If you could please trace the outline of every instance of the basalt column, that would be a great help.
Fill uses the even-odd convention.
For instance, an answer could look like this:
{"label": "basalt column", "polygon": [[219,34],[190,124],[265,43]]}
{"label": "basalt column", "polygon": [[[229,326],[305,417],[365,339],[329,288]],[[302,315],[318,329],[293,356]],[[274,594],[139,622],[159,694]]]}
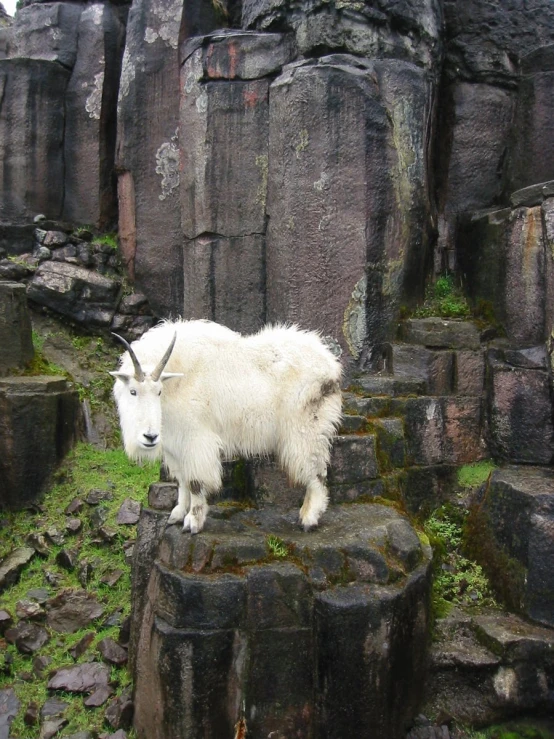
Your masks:
{"label": "basalt column", "polygon": [[349,55],[333,55],[314,61],[301,62],[285,68],[270,89],[270,114],[267,265],[268,275],[268,319],[298,321],[302,326],[321,330],[338,342],[349,361],[369,359],[379,344],[391,336],[401,302],[412,299],[421,290],[427,253],[429,216],[426,151],[432,107],[432,84],[428,72],[408,62],[394,60],[369,62]]}
{"label": "basalt column", "polygon": [[274,75],[293,56],[293,48],[288,39],[280,34],[222,33],[185,43],[182,52],[180,130],[183,141],[180,179],[182,227],[185,238],[183,256],[184,293],[184,316],[188,318],[210,318],[242,332],[256,331],[266,319],[265,292],[265,241],[268,159],[269,101],[270,75]]}

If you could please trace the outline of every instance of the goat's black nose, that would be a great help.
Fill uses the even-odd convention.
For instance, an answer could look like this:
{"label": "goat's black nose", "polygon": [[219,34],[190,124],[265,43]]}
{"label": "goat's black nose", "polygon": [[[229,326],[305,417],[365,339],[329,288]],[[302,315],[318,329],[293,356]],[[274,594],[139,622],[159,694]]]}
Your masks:
{"label": "goat's black nose", "polygon": [[159,434],[155,433],[144,433],[143,435],[146,439],[148,441],[153,444],[157,439]]}

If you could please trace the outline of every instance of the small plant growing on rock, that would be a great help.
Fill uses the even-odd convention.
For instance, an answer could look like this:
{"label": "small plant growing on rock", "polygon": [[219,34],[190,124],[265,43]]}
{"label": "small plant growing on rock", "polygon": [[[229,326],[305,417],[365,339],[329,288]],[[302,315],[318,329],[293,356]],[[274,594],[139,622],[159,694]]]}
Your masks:
{"label": "small plant growing on rock", "polygon": [[454,510],[444,506],[432,514],[425,524],[424,528],[434,552],[433,608],[435,617],[445,617],[453,605],[461,605],[470,606],[474,605],[494,607],[496,604],[487,578],[480,565],[466,557],[463,551],[463,525],[466,512]]}
{"label": "small plant growing on rock", "polygon": [[274,535],[267,536],[267,545],[271,555],[277,558],[283,558],[287,557],[288,553],[288,549],[286,545],[283,540],[278,537]]}
{"label": "small plant growing on rock", "polygon": [[446,318],[465,318],[471,316],[471,311],[468,303],[461,290],[456,284],[453,275],[445,275],[440,277],[433,283],[428,286],[424,304],[415,311],[414,316],[420,318],[434,316],[438,316]]}

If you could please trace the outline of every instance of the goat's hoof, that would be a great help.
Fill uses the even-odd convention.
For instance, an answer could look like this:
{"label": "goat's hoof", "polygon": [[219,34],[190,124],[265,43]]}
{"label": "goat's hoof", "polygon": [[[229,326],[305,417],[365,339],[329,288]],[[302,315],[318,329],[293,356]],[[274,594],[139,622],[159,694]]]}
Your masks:
{"label": "goat's hoof", "polygon": [[171,512],[168,520],[168,524],[172,524],[179,523],[183,521],[185,517],[186,511],[184,508],[180,508],[179,506],[175,506]]}

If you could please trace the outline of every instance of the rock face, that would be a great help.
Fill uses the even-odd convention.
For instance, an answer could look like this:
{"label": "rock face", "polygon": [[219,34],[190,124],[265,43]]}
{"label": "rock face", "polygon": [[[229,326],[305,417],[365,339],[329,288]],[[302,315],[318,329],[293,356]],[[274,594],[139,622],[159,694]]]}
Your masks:
{"label": "rock face", "polygon": [[0,345],[2,349],[0,356],[0,375],[6,374],[11,369],[20,368],[32,359],[34,352],[32,341],[31,325],[26,298],[25,288],[22,284],[0,281]]}
{"label": "rock face", "polygon": [[512,601],[534,620],[552,627],[554,623],[554,586],[552,561],[554,549],[554,476],[552,468],[536,468],[509,467],[493,472],[480,512],[485,518],[485,526],[492,535],[500,553],[515,560],[519,564],[510,586]]}
{"label": "rock face", "polygon": [[21,508],[33,500],[43,488],[52,472],[74,443],[78,431],[79,403],[76,391],[71,389],[64,379],[52,377],[8,377],[0,380],[0,474],[3,482],[0,492],[0,507]]}
{"label": "rock face", "polygon": [[[421,692],[410,676],[423,666],[428,622],[427,604],[429,555],[406,520],[391,508],[374,505],[335,506],[318,531],[308,535],[298,532],[294,514],[273,506],[243,512],[232,508],[214,508],[204,531],[193,539],[175,527],[165,528],[166,514],[145,509],[141,516],[134,567],[133,623],[131,656],[137,676],[135,725],[138,735],[158,738],[188,736],[206,730],[218,736],[231,735],[240,722],[254,737],[285,730],[307,737],[347,736],[349,732],[391,739],[403,736],[404,725],[414,710]],[[191,687],[185,694],[175,689],[185,670]],[[285,548],[282,561],[274,555],[276,545]]]}

